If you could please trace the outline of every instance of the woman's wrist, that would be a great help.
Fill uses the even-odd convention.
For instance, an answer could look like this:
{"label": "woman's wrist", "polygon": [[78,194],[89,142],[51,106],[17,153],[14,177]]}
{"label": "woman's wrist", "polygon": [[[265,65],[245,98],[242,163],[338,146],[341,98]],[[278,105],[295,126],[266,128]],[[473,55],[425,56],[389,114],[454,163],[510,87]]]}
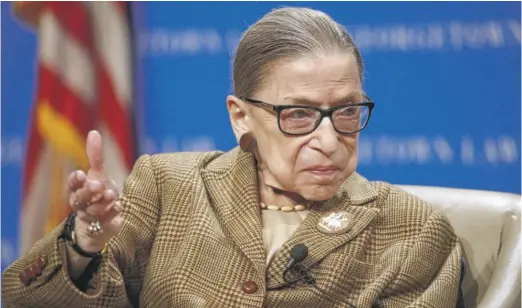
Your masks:
{"label": "woman's wrist", "polygon": [[77,217],[76,213],[72,212],[68,217],[65,223],[64,230],[63,228],[62,238],[65,238],[67,242],[75,253],[86,258],[101,258],[103,253],[106,248],[106,243],[99,241],[93,241],[93,239],[87,238],[77,231],[77,222],[76,224]]}
{"label": "woman's wrist", "polygon": [[76,223],[77,217],[76,213],[72,212],[66,220],[62,236],[65,240],[67,251],[67,260],[68,258],[67,266],[70,277],[73,281],[79,278],[84,272],[91,262],[100,263],[102,256],[106,249],[106,244],[98,243],[89,243],[90,239],[84,237],[77,230],[78,227]]}
{"label": "woman's wrist", "polygon": [[85,270],[88,265],[92,260],[92,258],[84,257],[79,254],[68,244],[66,244],[67,248],[67,267],[69,275],[72,280],[75,280],[79,278]]}

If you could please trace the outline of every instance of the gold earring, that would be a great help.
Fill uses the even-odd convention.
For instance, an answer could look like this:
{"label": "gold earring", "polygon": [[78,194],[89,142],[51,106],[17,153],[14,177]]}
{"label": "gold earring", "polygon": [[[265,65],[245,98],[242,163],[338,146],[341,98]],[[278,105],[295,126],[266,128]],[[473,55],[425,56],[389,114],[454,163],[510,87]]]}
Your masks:
{"label": "gold earring", "polygon": [[239,145],[240,147],[244,152],[253,153],[255,144],[256,144],[256,141],[252,134],[249,132],[247,132],[240,136]]}

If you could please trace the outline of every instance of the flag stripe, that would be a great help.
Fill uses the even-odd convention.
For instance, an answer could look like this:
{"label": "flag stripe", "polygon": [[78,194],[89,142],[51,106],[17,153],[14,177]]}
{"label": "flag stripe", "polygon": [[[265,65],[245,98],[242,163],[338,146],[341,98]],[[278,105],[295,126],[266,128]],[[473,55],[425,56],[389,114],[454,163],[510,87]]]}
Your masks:
{"label": "flag stripe", "polygon": [[45,201],[49,198],[49,180],[50,166],[49,161],[52,156],[52,152],[51,147],[43,142],[34,165],[35,166],[33,175],[31,185],[26,187],[24,205],[21,211],[19,227],[20,240],[19,250],[21,254],[27,252],[37,239],[41,238],[43,229],[45,228],[49,209]]}
{"label": "flag stripe", "polygon": [[38,108],[36,111],[37,116],[36,123],[38,131],[47,142],[51,145],[58,155],[64,156],[71,160],[80,168],[84,169],[88,168],[88,163],[85,151],[85,134],[79,134],[73,123],[67,118],[55,110],[53,108],[47,101],[42,101],[38,103]]}
{"label": "flag stripe", "polygon": [[116,1],[118,2],[113,2],[118,10],[120,11],[120,13],[125,15],[127,14],[127,10],[129,6],[129,3],[125,1]]}
{"label": "flag stripe", "polygon": [[[23,198],[22,209],[25,205],[25,200],[28,196],[27,193],[32,185],[33,179],[37,172],[38,164],[43,154],[45,143],[38,131],[37,127],[33,124],[29,129],[29,135],[27,143],[26,160],[23,173]],[[31,123],[35,123],[36,114],[34,110],[31,116]],[[32,108],[36,111],[36,105]]]}
{"label": "flag stripe", "polygon": [[40,39],[38,56],[41,64],[44,65],[55,74],[58,75],[65,85],[76,95],[80,96],[84,104],[94,105],[95,97],[94,77],[95,73],[92,58],[89,52],[78,43],[68,31],[64,31],[57,18],[49,11],[44,11],[40,23]]}
{"label": "flag stripe", "polygon": [[132,153],[133,147],[133,134],[129,133],[129,127],[132,127],[127,110],[122,105],[118,103],[114,90],[109,81],[109,76],[102,71],[99,77],[99,92],[100,98],[104,103],[99,105],[100,107],[100,115],[106,125],[115,139],[115,143],[118,145],[122,152],[123,157],[127,167],[131,167],[133,163],[133,157]]}
{"label": "flag stripe", "polygon": [[92,106],[88,106],[80,99],[78,95],[67,87],[57,75],[57,74],[42,64],[41,63],[39,72],[40,88],[39,99],[48,102],[53,108],[57,112],[68,119],[76,128],[80,135],[86,137],[89,130],[93,129],[95,124],[93,114],[96,109]]}
{"label": "flag stripe", "polygon": [[47,2],[47,7],[52,15],[59,21],[61,28],[66,29],[69,34],[80,44],[82,48],[86,49],[87,51],[91,51],[92,47],[92,41],[91,22],[88,12],[82,2]]}
{"label": "flag stripe", "polygon": [[114,137],[112,133],[106,125],[102,124],[99,128],[100,134],[104,135],[104,156],[106,169],[112,180],[114,180],[121,191],[125,179],[130,169],[127,164],[124,157],[120,147],[118,146]]}
{"label": "flag stripe", "polygon": [[[46,226],[45,232],[51,232],[54,227],[60,223],[60,221],[64,219],[70,210],[68,206],[64,192],[65,187],[58,185],[53,185],[51,188],[50,195],[48,200],[49,208],[48,220]],[[50,163],[51,167],[49,180],[53,183],[66,183],[67,174],[66,173],[66,158],[63,154],[55,152],[51,159]]]}
{"label": "flag stripe", "polygon": [[114,88],[115,96],[118,102],[127,108],[131,101],[131,87],[132,73],[130,69],[131,61],[129,49],[123,50],[113,47],[118,46],[130,46],[129,30],[126,20],[127,16],[117,9],[115,2],[91,2],[90,7],[94,22],[94,37],[101,68],[105,69]]}

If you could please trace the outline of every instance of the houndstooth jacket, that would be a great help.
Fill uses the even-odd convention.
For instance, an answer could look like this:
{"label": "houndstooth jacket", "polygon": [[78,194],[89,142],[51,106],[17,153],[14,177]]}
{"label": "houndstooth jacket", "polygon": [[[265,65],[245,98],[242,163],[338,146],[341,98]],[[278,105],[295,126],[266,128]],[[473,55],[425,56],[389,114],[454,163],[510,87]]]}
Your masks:
{"label": "houndstooth jacket", "polygon": [[[461,249],[456,236],[447,219],[420,200],[386,183],[368,181],[356,173],[349,177],[335,196],[321,207],[312,209],[299,228],[284,245],[267,269],[262,236],[262,224],[258,201],[255,162],[252,156],[236,148],[229,152],[179,153],[140,157],[126,182],[121,198],[125,222],[119,235],[112,239],[88,289],[81,291],[70,279],[67,272],[66,243],[59,237],[63,224],[37,243],[26,255],[9,266],[2,276],[2,296],[5,307],[172,307],[193,308],[200,307],[352,307],[347,302],[356,307],[455,307],[461,270]],[[310,271],[325,294],[310,285],[301,284],[292,288],[267,291],[267,287],[283,283],[282,275],[291,249],[296,243],[306,243],[310,252],[303,263]],[[355,219],[346,232],[331,234],[321,233],[317,227],[319,218],[329,210],[347,211]],[[42,257],[45,261],[38,276],[27,284],[21,283],[20,274],[30,265]]]}

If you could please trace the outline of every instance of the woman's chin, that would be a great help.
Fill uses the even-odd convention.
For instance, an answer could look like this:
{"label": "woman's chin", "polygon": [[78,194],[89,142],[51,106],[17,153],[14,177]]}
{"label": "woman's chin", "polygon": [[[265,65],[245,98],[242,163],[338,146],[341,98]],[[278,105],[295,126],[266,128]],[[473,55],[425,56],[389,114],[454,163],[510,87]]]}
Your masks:
{"label": "woman's chin", "polygon": [[334,185],[308,185],[302,188],[299,193],[304,199],[311,201],[324,201],[328,200],[334,196],[338,189],[338,185],[332,186]]}

